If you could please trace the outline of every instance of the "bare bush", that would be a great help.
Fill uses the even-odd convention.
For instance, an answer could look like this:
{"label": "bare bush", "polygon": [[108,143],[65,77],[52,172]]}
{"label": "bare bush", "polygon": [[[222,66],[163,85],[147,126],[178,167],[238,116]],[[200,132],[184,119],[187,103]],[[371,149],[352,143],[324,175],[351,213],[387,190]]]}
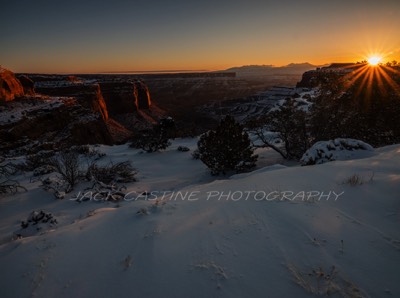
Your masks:
{"label": "bare bush", "polygon": [[343,180],[342,184],[347,184],[351,186],[355,186],[362,185],[366,183],[373,183],[375,174],[372,170],[370,177],[369,178],[365,175],[363,176],[358,174],[354,174],[347,178]]}
{"label": "bare bush", "polygon": [[363,179],[360,175],[356,174],[353,174],[353,175],[345,179],[344,178],[343,184],[347,184],[351,186],[356,186],[364,184],[364,180]]}
{"label": "bare bush", "polygon": [[105,166],[100,166],[93,162],[88,168],[86,174],[86,178],[90,180],[100,181],[100,182],[108,184],[114,182],[131,182],[136,181],[135,175],[137,174],[136,170],[131,165],[130,161],[120,162],[115,164],[111,163]]}
{"label": "bare bush", "polygon": [[4,194],[9,193],[13,194],[18,192],[22,190],[26,192],[26,188],[22,186],[15,180],[9,179],[7,179],[5,180],[0,181],[0,194]]}
{"label": "bare bush", "polygon": [[11,176],[17,173],[17,169],[14,164],[9,163],[5,163],[0,161],[0,194],[13,193],[15,193],[21,190],[25,190],[26,192],[26,188],[20,185],[18,181],[11,179]]}
{"label": "bare bush", "polygon": [[54,156],[53,158],[49,159],[48,164],[54,168],[56,172],[60,174],[67,184],[66,192],[71,192],[78,181],[80,172],[79,171],[79,154],[75,151],[61,151],[58,156]]}
{"label": "bare bush", "polygon": [[19,170],[26,171],[33,171],[38,168],[40,167],[47,166],[48,164],[48,160],[56,154],[52,151],[43,151],[36,154],[27,155],[24,163],[20,164],[17,166]]}

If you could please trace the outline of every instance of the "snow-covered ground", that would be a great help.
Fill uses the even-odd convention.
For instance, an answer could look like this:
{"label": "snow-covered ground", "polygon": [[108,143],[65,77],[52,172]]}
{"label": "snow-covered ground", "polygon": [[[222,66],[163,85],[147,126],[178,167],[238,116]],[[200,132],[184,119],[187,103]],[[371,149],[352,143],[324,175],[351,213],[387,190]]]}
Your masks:
{"label": "snow-covered ground", "polygon": [[38,96],[36,98],[32,98],[20,100],[15,100],[7,103],[7,106],[0,106],[0,125],[3,125],[17,122],[21,120],[22,118],[31,116],[29,114],[34,114],[42,110],[50,110],[59,107],[63,105],[65,100],[71,100],[70,98]]}
{"label": "snow-covered ground", "polygon": [[[31,182],[32,172],[16,177],[29,191],[0,197],[0,281],[1,297],[266,297],[400,297],[400,144],[377,149],[369,157],[304,167],[298,166],[271,165],[282,161],[270,150],[259,150],[260,160],[254,172],[226,177],[212,177],[201,161],[192,159],[191,154],[195,148],[196,139],[174,140],[173,145],[163,152],[148,154],[125,146],[100,146],[99,150],[107,154],[101,162],[131,160],[138,173],[138,182],[126,184],[128,196],[118,203],[91,201],[79,203],[73,200],[85,186],[83,182],[62,200],[56,200],[53,194],[42,189],[39,181]],[[19,239],[11,239],[33,210],[51,212],[58,224],[44,224],[36,235]],[[193,149],[187,153],[176,150],[180,144]],[[355,184],[352,177],[357,177]]]}
{"label": "snow-covered ground", "polygon": [[307,88],[283,87],[273,87],[265,91],[261,92],[255,95],[234,100],[212,103],[204,106],[203,111],[210,115],[212,115],[218,119],[221,115],[233,115],[237,121],[244,123],[249,120],[257,118],[271,111],[280,109],[283,104],[285,103],[288,98],[293,98],[299,109],[308,112],[312,104],[312,99],[316,97],[318,92],[316,88],[311,89]]}

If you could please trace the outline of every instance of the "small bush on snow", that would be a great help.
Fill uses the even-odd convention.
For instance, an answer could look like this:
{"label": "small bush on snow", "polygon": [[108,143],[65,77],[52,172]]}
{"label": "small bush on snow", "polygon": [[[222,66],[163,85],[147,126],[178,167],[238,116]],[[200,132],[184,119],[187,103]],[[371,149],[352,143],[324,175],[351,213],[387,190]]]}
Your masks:
{"label": "small bush on snow", "polygon": [[185,146],[178,146],[177,150],[181,152],[186,152],[190,151],[190,148],[189,148]]}
{"label": "small bush on snow", "polygon": [[305,153],[300,160],[302,165],[309,165],[320,164],[336,160],[342,160],[352,156],[351,152],[358,151],[372,151],[374,150],[372,146],[362,141],[353,139],[345,139],[339,138],[333,140],[325,141],[321,141],[316,143],[309,149]]}
{"label": "small bush on snow", "polygon": [[54,168],[56,172],[60,174],[66,183],[67,183],[66,192],[70,192],[76,184],[78,180],[80,174],[79,169],[80,169],[79,160],[79,155],[76,151],[70,150],[72,151],[61,151],[58,156],[55,156],[48,160],[48,164]]}
{"label": "small bush on snow", "polygon": [[14,164],[5,162],[0,156],[0,194],[11,193],[15,193],[19,191],[20,190],[26,190],[27,189],[20,185],[18,181],[11,179],[12,174],[13,175],[18,171]]}
{"label": "small bush on snow", "polygon": [[364,183],[363,179],[360,175],[356,174],[353,174],[353,175],[347,178],[343,181],[343,184],[347,184],[351,186],[363,185],[362,184]]}
{"label": "small bush on snow", "polygon": [[46,174],[48,174],[54,172],[54,168],[52,166],[48,165],[43,165],[39,167],[34,169],[33,172],[33,176],[42,176]]}
{"label": "small bush on snow", "polygon": [[43,233],[54,228],[58,224],[57,219],[53,215],[42,210],[38,211],[35,210],[30,213],[26,221],[21,221],[21,228],[13,233],[16,238],[28,237],[39,233]]}
{"label": "small bush on snow", "polygon": [[33,171],[38,168],[45,166],[48,166],[48,162],[50,158],[51,158],[56,154],[52,151],[41,151],[36,154],[32,154],[27,156],[26,155],[25,162],[19,165],[18,166],[19,169],[23,171]]}
{"label": "small bush on snow", "polygon": [[368,183],[372,183],[373,181],[374,176],[374,172],[372,172],[369,178],[364,177],[358,174],[354,174],[343,180],[343,184],[346,184],[351,186],[355,186],[362,185],[367,182]]}
{"label": "small bush on snow", "polygon": [[132,142],[130,147],[141,149],[149,153],[155,152],[160,150],[164,150],[171,145],[170,138],[175,138],[176,128],[174,120],[170,117],[161,119],[156,125],[154,125],[151,129],[143,131],[133,138]]}
{"label": "small bush on snow", "polygon": [[[37,168],[34,173],[39,172],[38,175],[45,173],[52,172],[58,173],[60,175],[53,175],[42,181],[44,190],[53,190],[56,198],[61,199],[65,197],[65,194],[71,192],[78,182],[86,177],[87,180],[94,181],[102,187],[108,187],[108,184],[113,182],[112,189],[116,188],[114,183],[125,182],[131,182],[136,181],[135,176],[137,173],[129,161],[120,162],[115,164],[111,162],[107,165],[98,165],[97,162],[99,155],[97,150],[94,154],[88,154],[87,147],[74,147],[69,150],[65,150],[58,153],[54,156],[46,161],[47,166]],[[81,157],[79,153],[80,151],[86,157],[95,157],[86,167],[81,166]]]}
{"label": "small bush on snow", "polygon": [[94,180],[102,182],[108,184],[112,182],[132,182],[136,181],[135,176],[137,173],[129,161],[120,162],[115,164],[111,163],[105,166],[100,166],[93,162],[88,168],[86,174],[86,178],[89,180]]}

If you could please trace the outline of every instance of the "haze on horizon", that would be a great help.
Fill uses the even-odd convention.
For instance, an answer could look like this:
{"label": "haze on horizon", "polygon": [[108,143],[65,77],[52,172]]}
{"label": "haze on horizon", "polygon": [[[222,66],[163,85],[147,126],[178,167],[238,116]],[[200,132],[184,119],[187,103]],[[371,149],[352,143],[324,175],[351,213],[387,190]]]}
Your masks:
{"label": "haze on horizon", "polygon": [[44,0],[30,1],[22,0],[3,3],[0,13],[0,23],[2,30],[2,40],[0,50],[0,64],[17,72],[70,73],[145,70],[211,70],[224,69],[234,66],[254,64],[271,64],[279,66],[294,62],[307,62],[315,64],[323,64],[333,62],[348,62],[361,60],[372,54],[382,54],[385,61],[396,59],[400,61],[400,2],[396,0],[380,0],[325,1],[315,0],[296,1],[244,0],[197,1],[183,0],[164,1],[92,0],[82,1],[72,0],[63,2]]}

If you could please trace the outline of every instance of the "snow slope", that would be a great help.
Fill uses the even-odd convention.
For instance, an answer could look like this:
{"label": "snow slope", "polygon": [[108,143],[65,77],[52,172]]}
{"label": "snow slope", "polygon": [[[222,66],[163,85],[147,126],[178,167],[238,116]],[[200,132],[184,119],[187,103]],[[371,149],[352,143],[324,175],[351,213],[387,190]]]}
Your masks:
{"label": "snow slope", "polygon": [[[176,152],[177,145],[184,145],[194,149],[195,140],[177,140],[166,152],[147,154],[123,146],[99,147],[114,161],[131,160],[139,172],[139,181],[126,186],[132,195],[126,200],[118,203],[89,201],[78,203],[70,199],[80,188],[63,200],[55,200],[53,195],[41,189],[38,182],[29,183],[30,175],[18,177],[30,191],[0,198],[0,266],[1,270],[0,287],[2,297],[278,297],[311,297],[315,296],[346,297],[400,297],[400,285],[398,281],[400,258],[400,145],[377,149],[374,155],[363,159],[340,161],[305,167],[266,166],[258,168],[255,172],[214,179],[200,161],[191,159],[190,152]],[[42,209],[53,214],[59,223],[47,231],[27,238],[10,240],[12,233],[20,228],[20,221],[26,219],[31,211]],[[353,186],[348,181],[348,177],[358,175],[360,183]],[[150,196],[139,196],[145,190]]]}

